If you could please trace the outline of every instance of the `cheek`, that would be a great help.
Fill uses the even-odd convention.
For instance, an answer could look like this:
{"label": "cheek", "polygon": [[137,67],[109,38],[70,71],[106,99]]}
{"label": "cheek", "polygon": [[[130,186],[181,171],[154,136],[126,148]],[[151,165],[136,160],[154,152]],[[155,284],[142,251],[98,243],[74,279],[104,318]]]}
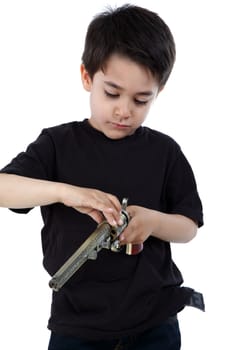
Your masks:
{"label": "cheek", "polygon": [[144,118],[146,118],[148,114],[151,109],[152,104],[153,102],[152,101],[148,103],[145,108],[143,112]]}
{"label": "cheek", "polygon": [[94,94],[91,94],[90,97],[90,105],[92,113],[98,113],[98,112],[100,108],[100,102],[98,101],[101,101],[97,98],[99,97]]}
{"label": "cheek", "polygon": [[94,94],[91,94],[90,99],[90,106],[92,114],[93,115],[98,116],[98,117],[103,119],[106,116],[104,115],[108,115],[110,111],[108,105],[102,96]]}
{"label": "cheek", "polygon": [[146,118],[149,112],[150,108],[150,107],[148,104],[146,107],[141,109],[137,109],[137,119],[142,120],[140,121],[144,121]]}

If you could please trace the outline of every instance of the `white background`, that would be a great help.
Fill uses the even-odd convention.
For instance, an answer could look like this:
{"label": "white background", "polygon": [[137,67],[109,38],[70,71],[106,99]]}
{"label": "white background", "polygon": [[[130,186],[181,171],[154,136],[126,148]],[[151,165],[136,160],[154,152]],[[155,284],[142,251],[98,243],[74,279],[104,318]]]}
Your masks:
{"label": "white background", "polygon": [[[177,61],[167,86],[157,99],[145,124],[171,135],[182,147],[193,168],[204,207],[205,225],[194,240],[188,244],[172,246],[174,259],[183,273],[185,284],[205,293],[206,313],[187,307],[179,316],[183,339],[182,350],[233,349],[232,332],[232,314],[233,310],[232,293],[232,171],[232,128],[230,122],[232,115],[232,35],[233,31],[231,1],[197,0],[168,0],[154,1],[141,0],[133,3],[153,9],[168,23],[175,37],[177,48]],[[0,169],[39,135],[42,128],[89,117],[88,95],[81,87],[79,69],[87,25],[96,13],[102,11],[106,4],[121,5],[122,1],[106,1],[32,0],[0,0]],[[4,343],[4,350],[20,349],[29,350],[41,350],[47,348],[49,333],[46,327],[50,309],[51,291],[48,286],[49,277],[43,269],[40,236],[41,218],[37,207],[27,216],[14,214],[6,209],[0,209],[0,311],[1,349]]]}

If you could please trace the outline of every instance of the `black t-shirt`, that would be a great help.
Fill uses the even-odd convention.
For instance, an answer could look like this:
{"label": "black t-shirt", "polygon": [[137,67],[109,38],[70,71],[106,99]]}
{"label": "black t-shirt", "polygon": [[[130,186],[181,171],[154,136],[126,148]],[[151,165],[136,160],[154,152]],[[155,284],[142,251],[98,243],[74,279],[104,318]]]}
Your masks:
{"label": "black t-shirt", "polygon": [[[44,129],[36,141],[29,145],[26,151],[21,153],[0,172],[12,173],[29,177],[67,183],[74,185],[98,189],[115,195],[121,200],[124,196],[129,199],[128,205],[136,205],[164,212],[184,215],[197,222],[199,227],[203,224],[202,207],[192,169],[177,143],[170,137],[147,127],[139,127],[133,135],[117,140],[110,139],[100,132],[90,126],[87,119],[81,122],[73,122],[50,128]],[[192,292],[190,288],[181,287],[183,280],[180,272],[171,257],[170,243],[150,237],[144,244],[144,250],[136,256],[128,256],[123,251],[116,253],[103,249],[95,261],[88,260],[75,275],[57,292],[53,292],[51,315],[48,326],[53,331],[66,335],[72,335],[92,339],[117,337],[139,332],[154,326],[168,317],[177,313],[184,307]],[[41,207],[44,225],[42,229],[42,245],[44,257],[44,266],[50,275],[54,274],[96,228],[96,223],[89,217],[61,204],[57,204]],[[31,209],[22,209],[14,211],[26,213]]]}

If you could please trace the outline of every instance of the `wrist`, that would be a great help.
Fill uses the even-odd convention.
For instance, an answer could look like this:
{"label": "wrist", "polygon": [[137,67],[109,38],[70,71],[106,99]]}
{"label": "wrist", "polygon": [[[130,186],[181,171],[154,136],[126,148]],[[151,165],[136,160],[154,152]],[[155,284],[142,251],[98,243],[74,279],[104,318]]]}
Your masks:
{"label": "wrist", "polygon": [[54,189],[53,187],[54,195],[55,199],[56,197],[56,202],[64,204],[66,204],[68,196],[68,192],[69,188],[71,185],[65,183],[61,183],[57,182],[58,183],[54,183]]}
{"label": "wrist", "polygon": [[162,225],[162,214],[164,214],[160,212],[155,210],[150,210],[150,221],[152,230],[151,231],[151,235],[155,237],[158,237],[160,234],[161,229]]}

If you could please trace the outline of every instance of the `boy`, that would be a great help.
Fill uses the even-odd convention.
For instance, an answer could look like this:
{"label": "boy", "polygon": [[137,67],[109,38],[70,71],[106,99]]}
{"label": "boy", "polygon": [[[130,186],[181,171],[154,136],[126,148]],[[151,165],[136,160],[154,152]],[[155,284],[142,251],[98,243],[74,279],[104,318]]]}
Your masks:
{"label": "boy", "polygon": [[201,204],[192,170],[178,144],[170,137],[142,125],[153,102],[165,85],[175,61],[175,44],[169,28],[158,15],[146,9],[130,4],[98,14],[89,25],[82,58],[81,75],[83,86],[90,94],[91,117],[82,121],[69,123],[43,130],[39,137],[2,170],[0,176],[0,205],[22,213],[27,213],[35,206],[40,206],[44,224],[42,231],[42,242],[45,268],[52,276],[84,241],[102,220],[107,220],[112,226],[121,225],[120,214],[122,197],[129,198],[128,212],[130,216],[130,223],[120,236],[121,246],[130,243],[144,243],[144,249],[139,255],[128,256],[123,251],[116,253],[103,249],[95,262],[88,261],[58,292],[54,292],[48,328],[52,331],[48,350],[98,349],[171,350],[180,349],[180,333],[176,314],[187,305],[195,305],[197,294],[190,288],[181,287],[183,277],[171,258],[170,242],[187,242],[195,237],[197,230],[203,223]]}

